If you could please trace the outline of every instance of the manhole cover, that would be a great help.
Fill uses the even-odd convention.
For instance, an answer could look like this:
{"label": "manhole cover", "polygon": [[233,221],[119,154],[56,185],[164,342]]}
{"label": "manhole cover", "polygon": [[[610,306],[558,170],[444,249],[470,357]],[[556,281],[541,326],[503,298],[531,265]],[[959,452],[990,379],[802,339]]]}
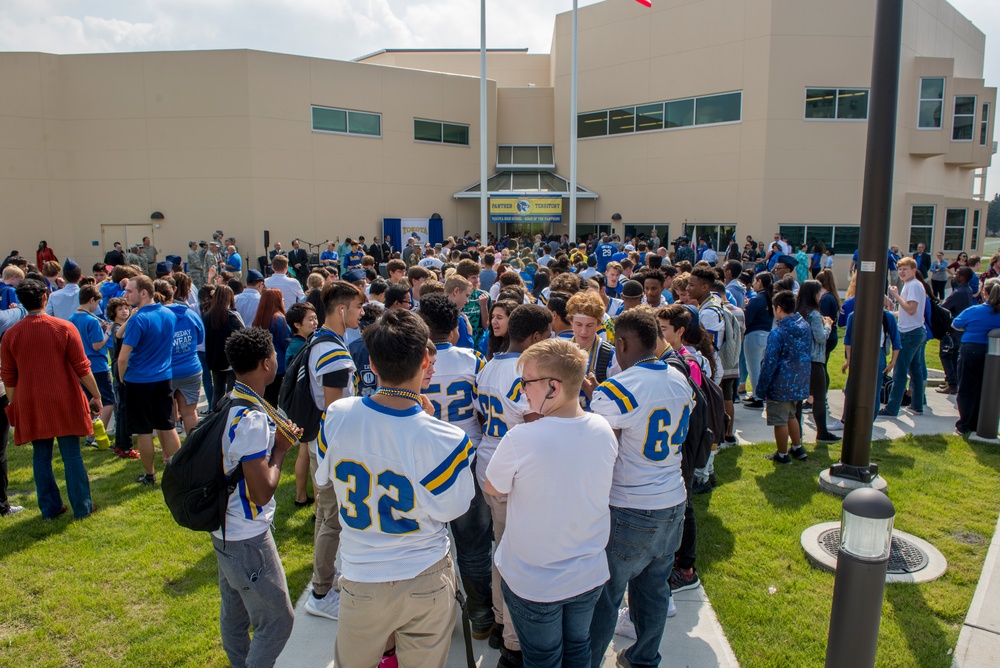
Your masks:
{"label": "manhole cover", "polygon": [[[903,538],[892,536],[887,574],[899,574],[914,573],[923,569],[928,565],[929,561],[927,554],[915,544]],[[817,539],[823,550],[834,558],[838,556],[840,537],[840,528],[834,528],[821,533]]]}

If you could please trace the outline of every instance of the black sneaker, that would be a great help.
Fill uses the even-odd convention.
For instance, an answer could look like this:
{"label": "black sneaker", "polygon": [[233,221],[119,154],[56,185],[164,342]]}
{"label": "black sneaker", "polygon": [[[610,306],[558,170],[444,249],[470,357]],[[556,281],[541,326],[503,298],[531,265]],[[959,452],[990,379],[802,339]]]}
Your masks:
{"label": "black sneaker", "polygon": [[497,668],[522,668],[524,664],[523,661],[522,652],[508,649],[504,645],[500,649],[500,657],[497,664]]}
{"label": "black sneaker", "polygon": [[693,483],[691,493],[695,495],[703,494],[711,492],[713,488],[713,486],[709,479],[707,479],[700,481],[696,481]]}
{"label": "black sneaker", "polygon": [[488,643],[491,648],[495,649],[499,649],[503,647],[503,635],[504,625],[500,624],[494,623],[491,629]]}
{"label": "black sneaker", "polygon": [[156,482],[156,477],[155,473],[153,474],[142,474],[137,477],[136,481],[144,485],[154,485]]}
{"label": "black sneaker", "polygon": [[818,434],[816,438],[816,443],[835,443],[841,440],[841,437],[831,433],[824,434]]}
{"label": "black sneaker", "polygon": [[770,455],[765,455],[766,459],[770,460],[777,464],[791,464],[791,457],[787,454],[783,454],[776,452]]}
{"label": "black sneaker", "polygon": [[672,593],[695,589],[701,585],[700,579],[697,573],[696,569],[692,568],[690,572],[686,573],[680,569],[675,567],[672,571],[669,580]]}
{"label": "black sneaker", "polygon": [[757,399],[751,399],[746,401],[742,405],[743,407],[749,409],[764,409],[764,401]]}
{"label": "black sneaker", "polygon": [[798,460],[803,461],[808,459],[808,455],[803,445],[796,448],[794,447],[790,449],[789,454],[792,458],[793,457]]}

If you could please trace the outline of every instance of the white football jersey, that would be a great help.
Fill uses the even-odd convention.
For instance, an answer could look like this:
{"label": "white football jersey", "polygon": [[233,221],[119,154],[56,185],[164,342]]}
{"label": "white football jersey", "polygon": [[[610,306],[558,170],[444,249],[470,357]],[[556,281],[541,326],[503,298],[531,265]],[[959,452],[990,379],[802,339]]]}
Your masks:
{"label": "white football jersey", "polygon": [[[344,340],[334,332],[325,328],[321,328],[315,331],[314,337],[320,337],[310,350],[309,361],[309,379],[313,397],[317,406],[321,411],[327,408],[323,393],[322,375],[341,370],[348,370],[349,376],[357,370]],[[344,389],[344,398],[353,396],[353,383],[349,381]]]}
{"label": "white football jersey", "polygon": [[332,482],[338,499],[341,525],[340,550],[344,577],[359,582],[387,582],[412,578],[448,554],[450,545],[445,524],[467,512],[474,493],[474,483],[469,469],[476,447],[460,428],[429,416],[418,404],[403,410],[388,409],[368,397],[354,397],[333,403],[327,411],[318,439],[326,454],[317,467],[316,480],[320,486]]}
{"label": "white football jersey", "polygon": [[670,508],[686,501],[685,485],[681,473],[682,447],[687,434],[694,394],[684,376],[664,361],[638,363],[599,385],[594,392],[590,410],[605,418],[613,428],[620,429],[618,458],[615,463],[611,495],[611,506],[647,510]]}
{"label": "white football jersey", "polygon": [[479,444],[482,434],[475,407],[477,388],[477,375],[486,365],[485,359],[478,351],[454,346],[449,343],[436,343],[437,357],[434,365],[435,370],[429,386],[423,393],[432,402],[435,417],[462,428],[475,444]]}
{"label": "white football jersey", "polygon": [[[227,426],[222,438],[223,465],[226,475],[230,476],[242,462],[270,456],[274,444],[276,425],[263,410],[237,405],[229,409]],[[235,491],[228,498],[225,525],[225,539],[231,541],[252,538],[268,530],[273,519],[276,504],[274,498],[264,505],[257,504],[251,495],[244,479],[239,482]],[[212,532],[216,537],[223,539],[222,529]]]}
{"label": "white football jersey", "polygon": [[520,353],[499,353],[494,356],[479,373],[477,379],[477,410],[485,419],[482,429],[482,437],[477,452],[476,474],[481,487],[484,483],[487,466],[501,439],[513,427],[524,422],[524,416],[532,411],[523,390],[517,364]]}

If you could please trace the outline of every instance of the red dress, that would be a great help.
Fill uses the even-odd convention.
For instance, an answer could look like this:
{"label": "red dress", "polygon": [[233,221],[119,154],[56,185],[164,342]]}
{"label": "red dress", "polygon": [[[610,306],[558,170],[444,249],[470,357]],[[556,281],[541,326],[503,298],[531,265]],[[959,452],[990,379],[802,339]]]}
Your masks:
{"label": "red dress", "polygon": [[15,431],[15,443],[19,445],[36,440],[66,436],[86,436],[94,433],[88,404],[80,382],[91,370],[77,329],[72,323],[44,314],[28,316],[6,331],[0,344],[0,376],[6,386],[16,388],[15,399],[6,409],[9,420]]}
{"label": "red dress", "polygon": [[42,270],[45,262],[50,261],[58,262],[58,259],[51,248],[46,247],[45,249],[36,251],[36,257],[37,265],[40,271]]}

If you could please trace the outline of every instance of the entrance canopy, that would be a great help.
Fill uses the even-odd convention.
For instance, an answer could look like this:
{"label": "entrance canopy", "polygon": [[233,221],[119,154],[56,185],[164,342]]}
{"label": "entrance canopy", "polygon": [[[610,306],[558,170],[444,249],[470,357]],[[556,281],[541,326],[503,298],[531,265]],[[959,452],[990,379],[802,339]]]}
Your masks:
{"label": "entrance canopy", "polygon": [[[529,171],[515,170],[504,170],[488,178],[487,187],[489,196],[517,196],[560,195],[569,196],[569,184],[568,180],[550,171],[539,170]],[[454,195],[455,199],[480,199],[480,182]],[[599,198],[597,194],[577,184],[577,199],[594,199]]]}

